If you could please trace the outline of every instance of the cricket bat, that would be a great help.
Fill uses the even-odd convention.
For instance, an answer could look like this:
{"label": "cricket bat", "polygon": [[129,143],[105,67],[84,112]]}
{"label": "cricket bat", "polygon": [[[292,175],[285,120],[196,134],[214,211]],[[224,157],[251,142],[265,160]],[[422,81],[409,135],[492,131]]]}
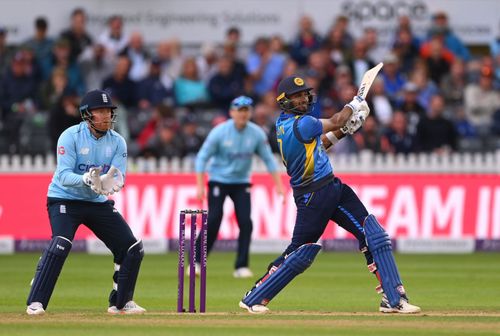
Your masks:
{"label": "cricket bat", "polygon": [[361,83],[358,90],[357,95],[365,99],[370,89],[373,82],[383,65],[382,61],[378,64],[364,73],[366,74],[363,75]]}

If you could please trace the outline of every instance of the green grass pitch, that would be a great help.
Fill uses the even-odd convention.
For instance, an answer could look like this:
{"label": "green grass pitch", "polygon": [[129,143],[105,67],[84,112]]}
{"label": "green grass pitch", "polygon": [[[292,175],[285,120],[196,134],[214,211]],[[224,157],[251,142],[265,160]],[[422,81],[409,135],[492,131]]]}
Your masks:
{"label": "green grass pitch", "polygon": [[[311,268],[298,277],[270,303],[271,313],[263,316],[251,315],[239,309],[237,304],[244,293],[251,287],[253,279],[232,279],[233,253],[213,253],[208,260],[207,314],[176,314],[177,282],[177,255],[173,253],[162,255],[149,255],[145,257],[138,282],[135,300],[149,311],[144,316],[109,316],[105,313],[107,306],[107,297],[112,285],[112,257],[72,253],[66,262],[46,314],[42,316],[26,316],[25,301],[39,254],[0,255],[1,284],[0,289],[0,335],[167,335],[385,335],[500,335],[500,253],[460,255],[396,255],[400,270],[411,300],[422,307],[424,313],[412,316],[378,314],[379,297],[374,290],[377,281],[367,272],[362,255],[353,253],[320,253]],[[258,276],[275,255],[252,255],[251,267]]]}

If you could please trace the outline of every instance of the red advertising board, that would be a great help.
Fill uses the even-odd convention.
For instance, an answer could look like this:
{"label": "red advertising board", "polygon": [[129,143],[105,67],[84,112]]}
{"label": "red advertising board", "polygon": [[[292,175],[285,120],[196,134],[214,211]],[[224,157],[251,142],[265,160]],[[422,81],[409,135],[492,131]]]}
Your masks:
{"label": "red advertising board", "polygon": [[[341,175],[342,180],[351,185],[371,213],[375,214],[393,238],[457,238],[500,239],[500,185],[498,175],[379,174],[369,175]],[[127,180],[126,187],[114,197],[117,209],[122,213],[137,236],[143,238],[175,238],[177,234],[178,216],[181,209],[202,207],[195,199],[196,189],[194,174],[129,174]],[[47,188],[52,176],[47,174],[6,174],[0,176],[2,191],[0,195],[0,236],[5,235],[18,239],[47,239],[51,235],[45,206]],[[254,225],[253,239],[290,239],[296,210],[290,189],[284,204],[275,192],[272,180],[267,174],[254,174],[252,182],[252,217]],[[234,239],[238,231],[232,204],[228,199],[225,205],[225,214],[219,238]],[[349,238],[348,233],[331,223],[325,233],[324,238]],[[76,238],[85,238],[92,234],[82,226]]]}

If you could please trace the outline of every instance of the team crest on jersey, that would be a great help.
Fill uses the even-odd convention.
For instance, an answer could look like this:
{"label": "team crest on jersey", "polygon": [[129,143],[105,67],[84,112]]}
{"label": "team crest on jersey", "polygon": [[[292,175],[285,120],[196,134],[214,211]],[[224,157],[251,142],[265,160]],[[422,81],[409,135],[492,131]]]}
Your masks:
{"label": "team crest on jersey", "polygon": [[108,96],[107,95],[103,93],[102,95],[102,99],[104,103],[108,103]]}
{"label": "team crest on jersey", "polygon": [[90,148],[86,147],[82,147],[84,148],[81,148],[79,153],[82,155],[88,155],[90,150]]}

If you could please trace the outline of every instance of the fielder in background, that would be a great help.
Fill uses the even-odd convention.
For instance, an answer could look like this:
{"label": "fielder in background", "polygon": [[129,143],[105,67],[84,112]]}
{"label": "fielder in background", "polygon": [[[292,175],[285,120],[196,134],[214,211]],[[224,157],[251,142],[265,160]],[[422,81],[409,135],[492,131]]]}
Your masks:
{"label": "fielder in background", "polygon": [[368,106],[362,97],[357,96],[340,111],[328,119],[316,119],[308,114],[314,101],[311,89],[300,77],[293,76],[284,79],[279,83],[277,100],[282,112],[276,122],[277,136],[284,164],[290,177],[290,183],[293,189],[297,213],[291,242],[283,254],[270,264],[267,271],[239,303],[240,307],[252,313],[265,313],[269,310],[266,306],[292,279],[310,266],[321,247],[317,242],[323,233],[329,221],[332,220],[355,236],[359,243],[359,248],[366,258],[368,269],[375,274],[380,283],[376,291],[383,293],[379,311],[386,313],[420,313],[420,308],[409,303],[393,257],[390,238],[373,215],[369,215],[366,209],[352,189],[335,176],[325,150],[347,134],[352,134],[360,128],[369,112]]}
{"label": "fielder in background", "polygon": [[[231,103],[229,112],[231,119],[219,125],[209,133],[196,158],[195,168],[197,179],[197,197],[199,201],[203,201],[205,195],[204,176],[205,166],[209,163],[208,202],[208,222],[207,251],[210,252],[217,237],[223,216],[223,205],[227,195],[233,200],[239,231],[237,254],[233,276],[237,278],[246,278],[254,276],[249,268],[249,252],[252,230],[250,190],[250,173],[253,156],[256,154],[262,158],[275,183],[277,192],[283,199],[284,195],[283,185],[277,170],[277,166],[264,131],[250,120],[253,102],[251,98],[245,96],[241,96],[234,99]],[[196,245],[196,272],[199,273],[200,237],[197,238]]]}
{"label": "fielder in background", "polygon": [[39,260],[27,302],[27,314],[38,315],[45,313],[56,282],[66,259],[72,247],[72,241],[80,224],[84,224],[112,251],[114,258],[113,288],[109,297],[108,314],[143,314],[146,310],[132,301],[141,262],[144,254],[142,242],[136,239],[127,223],[114,207],[114,202],[105,197],[121,190],[123,186],[127,163],[127,149],[125,141],[122,136],[112,130],[116,115],[110,97],[105,91],[95,90],[89,92],[83,97],[79,109],[83,122],[68,128],[59,137],[57,147],[57,167],[48,189],[47,207],[52,233],[52,239]]}

